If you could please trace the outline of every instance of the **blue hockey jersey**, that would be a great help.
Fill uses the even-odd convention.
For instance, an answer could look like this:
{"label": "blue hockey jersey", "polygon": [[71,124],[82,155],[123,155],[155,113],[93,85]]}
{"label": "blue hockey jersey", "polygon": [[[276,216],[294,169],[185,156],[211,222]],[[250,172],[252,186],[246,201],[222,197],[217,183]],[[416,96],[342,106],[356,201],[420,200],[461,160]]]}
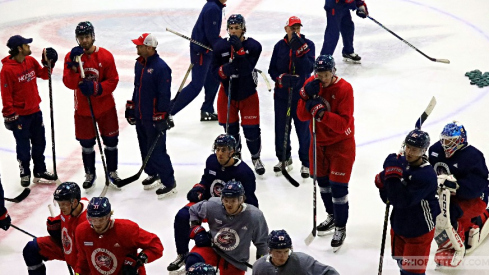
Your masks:
{"label": "blue hockey jersey", "polygon": [[[218,41],[222,23],[222,11],[225,6],[218,0],[207,0],[207,2],[202,9],[192,31],[191,37],[192,39],[212,48],[214,47],[216,42]],[[199,53],[203,53],[207,51],[206,49],[193,43],[190,43],[190,47],[193,52]]]}

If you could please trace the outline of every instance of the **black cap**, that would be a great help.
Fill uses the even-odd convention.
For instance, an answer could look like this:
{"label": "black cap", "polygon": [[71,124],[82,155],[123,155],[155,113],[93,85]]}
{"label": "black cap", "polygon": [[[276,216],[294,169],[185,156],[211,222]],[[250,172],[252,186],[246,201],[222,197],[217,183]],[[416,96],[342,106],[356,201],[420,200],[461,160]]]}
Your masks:
{"label": "black cap", "polygon": [[33,39],[31,38],[29,38],[27,39],[19,35],[15,35],[11,37],[10,37],[7,43],[7,47],[11,49],[14,49],[18,47],[18,46],[22,46],[23,44],[27,44],[32,43]]}

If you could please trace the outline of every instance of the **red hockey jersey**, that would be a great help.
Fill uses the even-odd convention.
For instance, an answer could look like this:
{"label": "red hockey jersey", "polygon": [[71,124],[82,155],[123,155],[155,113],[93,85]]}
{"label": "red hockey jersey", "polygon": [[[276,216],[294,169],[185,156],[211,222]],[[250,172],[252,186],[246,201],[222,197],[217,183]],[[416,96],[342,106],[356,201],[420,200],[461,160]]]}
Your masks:
{"label": "red hockey jersey", "polygon": [[75,241],[75,232],[77,227],[81,224],[87,220],[86,215],[86,211],[88,203],[87,198],[81,198],[80,202],[83,206],[83,211],[79,215],[75,217],[71,215],[66,215],[60,214],[61,222],[61,237],[64,254],[65,260],[70,266],[76,266],[77,260],[77,249]]}

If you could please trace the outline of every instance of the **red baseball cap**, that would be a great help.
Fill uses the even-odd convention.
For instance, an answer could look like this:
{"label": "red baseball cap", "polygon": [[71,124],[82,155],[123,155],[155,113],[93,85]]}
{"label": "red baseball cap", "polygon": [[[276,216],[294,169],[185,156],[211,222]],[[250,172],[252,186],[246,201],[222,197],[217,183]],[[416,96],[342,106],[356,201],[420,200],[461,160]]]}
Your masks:
{"label": "red baseball cap", "polygon": [[144,33],[137,39],[133,39],[132,42],[136,45],[144,45],[153,47],[157,47],[158,43],[158,42],[155,36],[150,33]]}
{"label": "red baseball cap", "polygon": [[293,26],[295,24],[300,24],[302,27],[301,20],[301,19],[295,16],[293,16],[289,18],[286,22],[286,26]]}

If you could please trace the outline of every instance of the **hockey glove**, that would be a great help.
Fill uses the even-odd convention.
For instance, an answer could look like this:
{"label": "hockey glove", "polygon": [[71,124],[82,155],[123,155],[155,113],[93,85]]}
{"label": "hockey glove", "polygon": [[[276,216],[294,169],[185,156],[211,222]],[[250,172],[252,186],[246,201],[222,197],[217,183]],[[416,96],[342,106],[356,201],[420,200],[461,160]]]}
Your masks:
{"label": "hockey glove", "polygon": [[280,89],[281,88],[294,88],[297,84],[299,81],[299,76],[297,75],[284,74],[286,73],[282,74],[277,78],[277,83]]}
{"label": "hockey glove", "polygon": [[0,228],[6,231],[8,230],[11,224],[11,219],[9,215],[7,210],[6,209],[4,214],[0,216]]}
{"label": "hockey glove", "polygon": [[385,176],[383,175],[385,174],[383,170],[382,172],[378,173],[375,177],[375,181],[374,181],[377,188],[379,189],[383,189],[384,187],[384,180]]}
{"label": "hockey glove", "polygon": [[146,263],[147,263],[148,258],[146,254],[144,252],[140,252],[138,256],[136,257],[132,255],[127,255],[124,261],[124,263],[122,269],[122,274],[125,275],[137,275],[138,273],[138,268],[142,266]]}
{"label": "hockey glove", "polygon": [[232,75],[238,74],[238,71],[234,64],[234,63],[230,62],[232,63],[227,63],[219,67],[219,71],[218,72],[220,77],[223,79],[229,78]]}
{"label": "hockey glove", "polygon": [[365,19],[369,14],[368,11],[366,3],[363,1],[358,1],[357,4],[357,8],[356,12],[357,16],[358,16]]}
{"label": "hockey glove", "polygon": [[84,79],[83,80],[78,86],[83,95],[87,96],[88,97],[94,95],[92,96],[97,96],[101,94],[102,94],[103,90],[102,89],[101,83],[94,80],[90,80]]}
{"label": "hockey glove", "polygon": [[399,155],[393,153],[389,155],[388,155],[384,162],[383,166],[385,175],[384,180],[386,180],[392,178],[396,178],[401,179],[403,176],[404,169],[405,169],[407,165],[407,161],[402,157]]}
{"label": "hockey glove", "polygon": [[305,95],[301,95],[302,98],[307,97],[307,99],[312,98],[316,98],[318,95],[320,91],[320,85],[321,81],[318,79],[314,79],[314,80],[307,83],[304,87],[304,89]]}
{"label": "hockey glove", "polygon": [[297,57],[301,57],[310,51],[308,44],[306,43],[304,39],[303,39],[298,35],[294,32],[292,33],[292,37],[289,43],[292,49]]}
{"label": "hockey glove", "polygon": [[55,64],[58,59],[58,55],[55,49],[51,48],[47,48],[43,49],[42,56],[42,64],[45,66],[49,65],[48,64],[48,60],[52,61],[51,62],[51,68],[53,68]]}
{"label": "hockey glove", "polygon": [[196,247],[210,247],[212,243],[211,237],[209,233],[201,226],[196,226],[191,229],[190,235],[190,239],[194,239]]}
{"label": "hockey glove", "polygon": [[235,35],[231,35],[229,38],[229,42],[233,47],[236,52],[243,48],[242,43],[239,37]]}
{"label": "hockey glove", "polygon": [[440,188],[445,188],[449,190],[454,195],[459,187],[459,184],[458,184],[456,179],[452,174],[448,175],[446,174],[442,174],[438,176],[438,183]]}
{"label": "hockey glove", "polygon": [[125,117],[127,121],[130,125],[135,125],[136,123],[135,112],[134,108],[135,108],[134,104],[132,100],[127,100],[126,104]]}
{"label": "hockey glove", "polygon": [[324,113],[326,110],[326,108],[321,98],[316,98],[306,101],[306,108],[317,121],[321,121],[324,115]]}
{"label": "hockey glove", "polygon": [[153,121],[155,129],[159,132],[168,130],[174,127],[174,125],[173,120],[171,120],[166,112],[161,112],[163,113],[157,113],[153,115]]}
{"label": "hockey glove", "polygon": [[58,242],[61,243],[61,220],[60,216],[55,216],[57,217],[48,217],[46,224],[47,226],[47,230],[51,237]]}
{"label": "hockey glove", "polygon": [[77,61],[76,62],[76,57],[82,55],[84,52],[83,48],[80,46],[79,46],[72,48],[72,49],[70,53],[70,59],[71,61],[66,62],[67,66],[67,68],[71,69],[74,68],[77,70],[78,70],[79,65]]}
{"label": "hockey glove", "polygon": [[4,117],[4,124],[7,130],[13,131],[18,128],[19,124],[19,115],[18,115],[15,113],[12,114]]}
{"label": "hockey glove", "polygon": [[193,202],[198,202],[202,201],[204,193],[205,193],[205,187],[202,185],[198,183],[199,184],[195,184],[192,189],[188,192],[187,197],[188,201]]}

